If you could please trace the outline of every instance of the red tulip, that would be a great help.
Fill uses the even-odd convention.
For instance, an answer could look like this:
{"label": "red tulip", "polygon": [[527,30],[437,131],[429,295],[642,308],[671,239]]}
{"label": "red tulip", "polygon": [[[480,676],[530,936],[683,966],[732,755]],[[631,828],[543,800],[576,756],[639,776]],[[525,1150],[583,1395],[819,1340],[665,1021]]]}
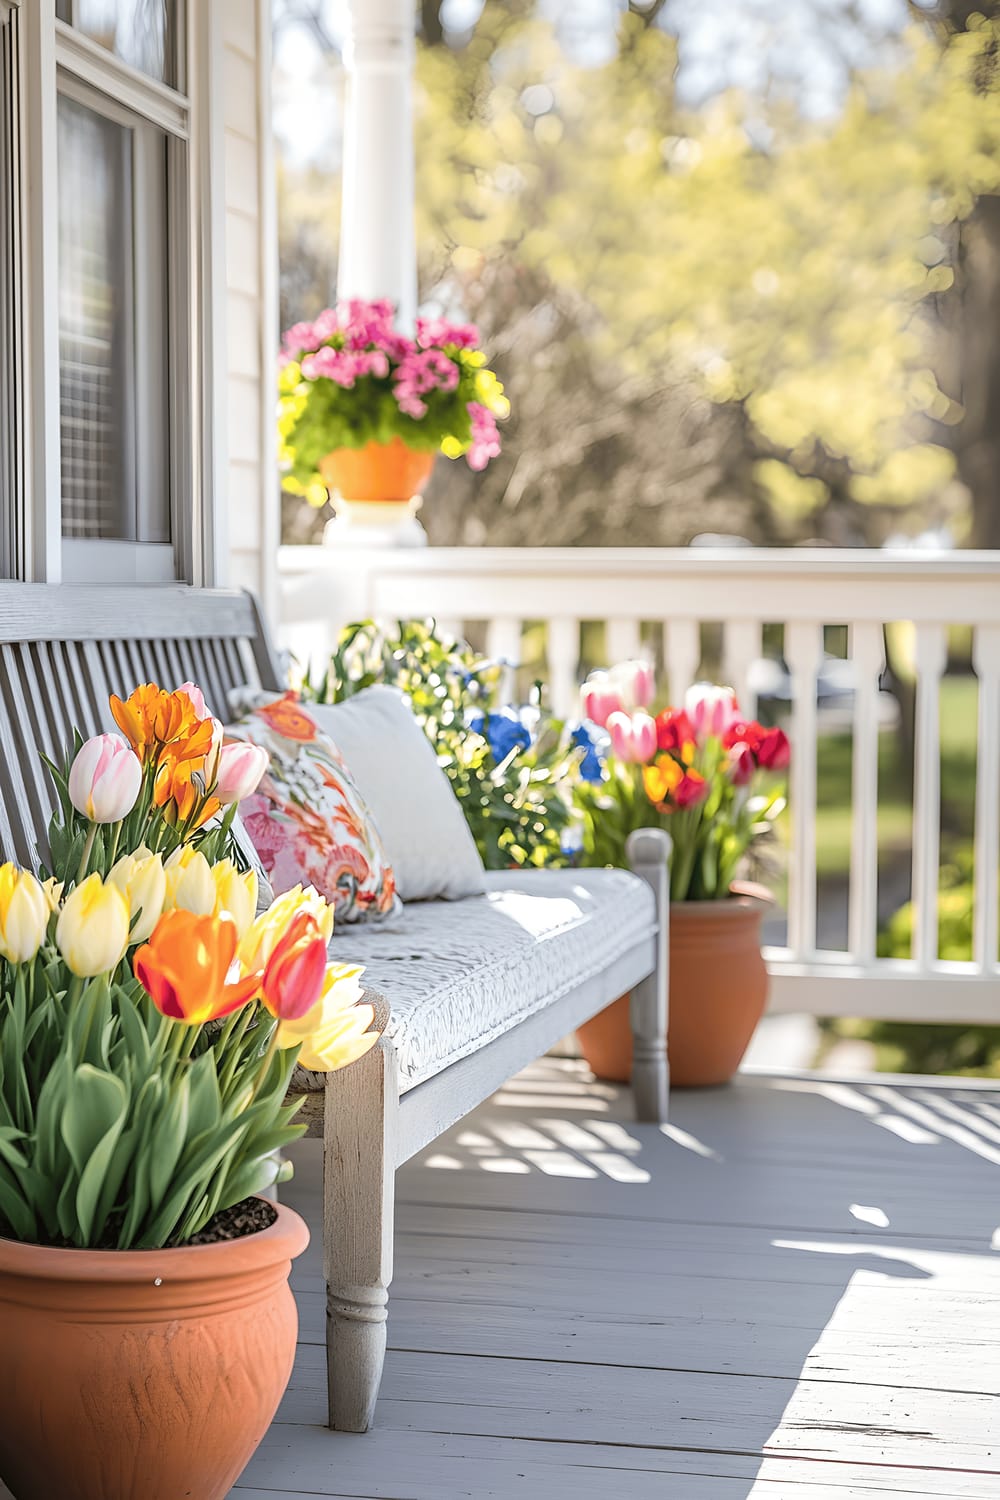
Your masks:
{"label": "red tulip", "polygon": [[281,1021],[299,1020],[317,1003],[322,992],[326,971],[326,940],[315,917],[309,911],[299,911],[291,920],[285,932],[275,945],[265,967],[261,987],[261,997],[268,1010]]}
{"label": "red tulip", "polygon": [[779,728],[766,729],[756,721],[739,721],[730,726],[723,736],[723,744],[728,750],[738,745],[746,745],[753,755],[757,765],[764,770],[780,771],[786,769],[790,761],[790,744],[784,731]]}
{"label": "red tulip", "polygon": [[790,762],[790,743],[784,731],[779,728],[771,728],[764,732],[757,753],[757,760],[762,769],[777,771],[785,770]]}
{"label": "red tulip", "polygon": [[693,726],[684,710],[672,710],[668,709],[660,713],[656,718],[657,746],[660,751],[668,751],[679,750],[685,745],[694,743],[695,737]]}
{"label": "red tulip", "polygon": [[698,771],[689,770],[684,773],[673,792],[673,799],[678,809],[682,810],[695,806],[704,800],[709,795],[710,784]]}

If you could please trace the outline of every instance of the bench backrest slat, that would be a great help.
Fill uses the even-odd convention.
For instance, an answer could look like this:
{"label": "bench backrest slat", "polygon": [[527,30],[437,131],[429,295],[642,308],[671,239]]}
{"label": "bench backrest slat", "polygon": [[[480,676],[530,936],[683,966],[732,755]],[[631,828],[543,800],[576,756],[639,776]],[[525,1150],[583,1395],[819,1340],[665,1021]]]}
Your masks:
{"label": "bench backrest slat", "polygon": [[196,590],[182,586],[136,586],[34,585],[0,581],[0,855],[33,865],[46,857],[46,832],[55,794],[39,753],[61,762],[75,726],[85,737],[114,727],[107,704],[111,692],[124,696],[140,683],[152,680],[171,689],[190,679],[202,686],[210,709],[225,720],[229,691],[245,683],[275,690],[281,686],[280,670],[255,600],[241,591]]}

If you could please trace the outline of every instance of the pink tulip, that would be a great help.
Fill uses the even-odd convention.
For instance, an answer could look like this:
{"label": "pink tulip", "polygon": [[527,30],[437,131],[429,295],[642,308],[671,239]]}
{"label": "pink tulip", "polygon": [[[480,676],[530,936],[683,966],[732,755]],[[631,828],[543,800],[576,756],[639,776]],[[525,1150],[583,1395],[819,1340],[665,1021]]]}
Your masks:
{"label": "pink tulip", "polygon": [[85,741],[75,757],[70,771],[68,786],[71,800],[76,810],[94,823],[112,823],[120,821],[132,810],[139,794],[142,778],[142,768],[138,757],[122,737],[115,734],[103,734]]}
{"label": "pink tulip", "polygon": [[189,680],[180,685],[179,691],[187,694],[195,714],[200,721],[210,716],[202,690],[194,683]]}
{"label": "pink tulip", "polygon": [[615,666],[610,673],[611,680],[618,688],[625,704],[633,709],[638,708],[647,708],[652,701],[655,693],[654,669],[647,660],[631,660]]}
{"label": "pink tulip", "polygon": [[607,727],[609,717],[612,713],[625,711],[621,695],[607,672],[598,672],[592,674],[584,684],[581,690],[583,716],[600,727]]}
{"label": "pink tulip", "polygon": [[606,726],[610,735],[612,752],[616,758],[624,762],[645,763],[652,759],[657,749],[657,736],[655,720],[642,709],[631,715],[623,711],[615,711],[609,717]]}
{"label": "pink tulip", "polygon": [[703,682],[692,685],[685,697],[685,710],[700,744],[708,737],[722,738],[725,733],[741,716],[735,693],[732,689]]}
{"label": "pink tulip", "polygon": [[218,759],[218,771],[214,794],[224,806],[238,802],[251,795],[257,788],[268,766],[269,758],[267,751],[251,743],[235,742],[221,746]]}

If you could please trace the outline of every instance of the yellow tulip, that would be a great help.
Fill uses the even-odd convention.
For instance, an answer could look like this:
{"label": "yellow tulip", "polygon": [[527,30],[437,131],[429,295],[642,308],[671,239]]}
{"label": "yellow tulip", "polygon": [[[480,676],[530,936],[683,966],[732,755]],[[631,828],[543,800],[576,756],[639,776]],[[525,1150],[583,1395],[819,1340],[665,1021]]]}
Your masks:
{"label": "yellow tulip", "polygon": [[50,913],[58,912],[63,890],[63,882],[58,880],[54,877],[50,877],[41,884],[49,909]]}
{"label": "yellow tulip", "polygon": [[164,908],[167,882],[161,854],[151,854],[143,845],[138,850],[119,859],[108,875],[108,881],[119,889],[128,902],[132,924],[129,941],[133,944],[144,942],[149,938]]}
{"label": "yellow tulip", "polygon": [[372,1005],[356,1003],[362,992],[360,981],[363,967],[333,963],[328,967],[321,997],[306,1015],[296,1020],[280,1022],[277,1031],[277,1045],[283,1049],[300,1046],[298,1063],[308,1070],[322,1072],[335,1071],[368,1052],[378,1041],[378,1033],[369,1029],[375,1020]]}
{"label": "yellow tulip", "polygon": [[239,958],[247,971],[262,969],[297,911],[306,911],[314,917],[327,945],[332,937],[334,918],[333,907],[311,886],[304,888],[298,885],[275,899],[270,908],[255,920],[246,933],[240,946]]}
{"label": "yellow tulip", "polygon": [[115,968],[125,953],[129,938],[129,905],[116,885],[103,882],[96,871],[72,891],[63,905],[56,925],[56,942],[69,969],[79,977],[92,977]]}
{"label": "yellow tulip", "polygon": [[196,915],[207,916],[215,912],[217,895],[212,869],[204,855],[189,845],[183,845],[169,856],[165,863],[166,891],[163,910],[184,909]]}
{"label": "yellow tulip", "polygon": [[26,962],[34,958],[45,938],[50,909],[46,892],[34,876],[10,863],[0,866],[0,956],[14,964]]}
{"label": "yellow tulip", "polygon": [[256,873],[252,870],[241,873],[232,860],[226,858],[212,866],[212,875],[216,892],[215,916],[227,912],[234,921],[238,935],[242,939],[254,921],[258,895],[258,883]]}

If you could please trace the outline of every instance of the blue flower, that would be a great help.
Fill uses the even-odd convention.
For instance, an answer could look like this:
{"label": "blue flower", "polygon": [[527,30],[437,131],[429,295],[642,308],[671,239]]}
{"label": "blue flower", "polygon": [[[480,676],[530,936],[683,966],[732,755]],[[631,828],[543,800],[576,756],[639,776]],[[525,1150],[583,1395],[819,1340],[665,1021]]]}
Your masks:
{"label": "blue flower", "polygon": [[[494,758],[498,763],[504,760],[512,751],[529,749],[532,742],[530,732],[523,722],[518,711],[512,708],[502,708],[491,713],[486,724],[486,735]],[[483,733],[481,728],[476,732]]]}
{"label": "blue flower", "polygon": [[583,780],[592,783],[599,783],[603,778],[604,761],[601,752],[601,745],[605,737],[595,732],[587,722],[581,722],[571,732],[571,743],[576,747],[585,750],[579,764],[580,775]]}

